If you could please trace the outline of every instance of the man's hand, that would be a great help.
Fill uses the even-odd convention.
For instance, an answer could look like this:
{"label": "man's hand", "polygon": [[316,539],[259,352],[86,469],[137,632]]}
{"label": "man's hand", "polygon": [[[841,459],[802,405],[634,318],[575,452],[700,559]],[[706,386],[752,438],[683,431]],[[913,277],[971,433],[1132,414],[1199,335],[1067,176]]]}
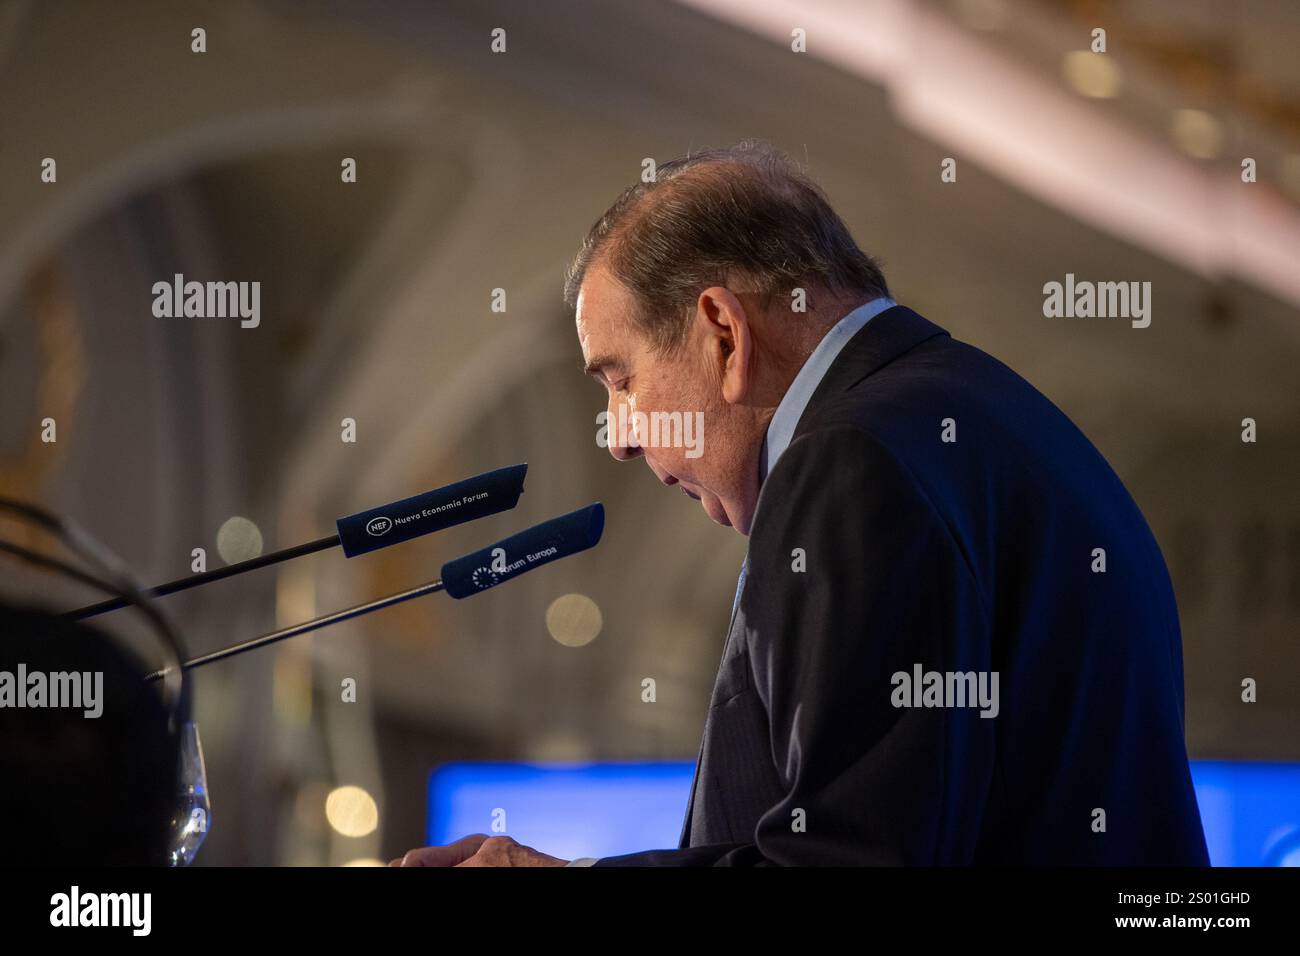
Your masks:
{"label": "man's hand", "polygon": [[427,847],[411,850],[402,857],[391,861],[389,866],[480,867],[566,866],[568,861],[548,855],[519,844],[508,836],[490,837],[484,834],[474,834],[448,845]]}

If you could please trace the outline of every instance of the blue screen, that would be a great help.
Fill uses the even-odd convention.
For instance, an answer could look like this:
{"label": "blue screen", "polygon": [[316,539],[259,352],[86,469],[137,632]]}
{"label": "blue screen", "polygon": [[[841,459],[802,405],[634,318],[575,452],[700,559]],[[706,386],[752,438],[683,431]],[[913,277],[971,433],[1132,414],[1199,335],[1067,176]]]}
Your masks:
{"label": "blue screen", "polygon": [[1214,761],[1192,761],[1192,773],[1212,866],[1300,866],[1300,764]]}
{"label": "blue screen", "polygon": [[666,762],[532,765],[489,763],[446,764],[430,775],[427,830],[430,845],[446,844],[470,833],[504,833],[526,845],[565,859],[605,856],[677,846],[693,777],[694,762]]}
{"label": "blue screen", "polygon": [[[605,856],[677,846],[695,766],[688,762],[663,762],[534,765],[499,763],[447,764],[430,774],[427,837],[430,845],[444,845],[471,833],[504,833],[529,846],[559,857]],[[1192,773],[1213,866],[1300,866],[1300,764],[1192,761]]]}

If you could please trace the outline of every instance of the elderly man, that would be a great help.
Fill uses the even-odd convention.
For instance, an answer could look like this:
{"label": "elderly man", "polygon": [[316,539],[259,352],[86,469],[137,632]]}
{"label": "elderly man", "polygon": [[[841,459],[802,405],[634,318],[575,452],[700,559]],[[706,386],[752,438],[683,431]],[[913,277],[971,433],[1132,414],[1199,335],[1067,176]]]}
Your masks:
{"label": "elderly man", "polygon": [[[880,269],[857,245],[820,190],[770,146],[747,143],[661,165],[655,181],[629,187],[592,229],[571,269],[566,289],[588,371],[607,389],[611,417],[621,404],[641,414],[703,412],[702,455],[668,442],[613,442],[616,459],[642,459],[661,481],[698,500],[710,519],[748,536],[748,549],[708,715],[679,847],[579,862],[599,865],[1002,864],[1206,865],[1208,860],[1185,750],[1181,641],[1173,590],[1159,548],[1137,507],[1107,462],[1060,410],[1007,367],[892,299]],[[407,865],[561,865],[567,863],[501,837],[479,836],[406,854]]]}

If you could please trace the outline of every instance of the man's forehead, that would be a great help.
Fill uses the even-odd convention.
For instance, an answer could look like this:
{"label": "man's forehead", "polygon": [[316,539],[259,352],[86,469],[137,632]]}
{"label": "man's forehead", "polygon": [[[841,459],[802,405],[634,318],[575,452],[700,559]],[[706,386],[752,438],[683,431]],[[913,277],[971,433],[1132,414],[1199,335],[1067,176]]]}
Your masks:
{"label": "man's forehead", "polygon": [[612,282],[602,269],[592,268],[584,277],[579,289],[576,304],[576,310],[578,317],[589,322],[595,315],[607,313],[618,306],[617,296],[618,288],[617,283]]}
{"label": "man's forehead", "polygon": [[600,373],[623,369],[625,364],[622,354],[627,343],[610,333],[605,322],[592,321],[591,314],[584,315],[580,312],[576,321],[578,334],[587,374],[598,377]]}
{"label": "man's forehead", "polygon": [[575,320],[576,329],[584,355],[589,364],[614,357],[615,351],[622,351],[629,344],[626,340],[631,330],[626,318],[627,291],[602,270],[594,269],[584,279],[577,298]]}

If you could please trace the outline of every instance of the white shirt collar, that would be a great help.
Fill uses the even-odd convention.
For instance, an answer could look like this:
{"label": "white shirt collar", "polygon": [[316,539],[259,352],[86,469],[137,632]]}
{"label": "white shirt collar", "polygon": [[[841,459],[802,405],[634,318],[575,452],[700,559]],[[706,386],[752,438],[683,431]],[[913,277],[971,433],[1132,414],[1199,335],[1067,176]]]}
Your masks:
{"label": "white shirt collar", "polygon": [[760,459],[760,485],[790,443],[797,425],[817,387],[844,347],[876,315],[897,304],[888,297],[880,297],[864,304],[850,312],[828,331],[801,368],[779,404],[768,426]]}

